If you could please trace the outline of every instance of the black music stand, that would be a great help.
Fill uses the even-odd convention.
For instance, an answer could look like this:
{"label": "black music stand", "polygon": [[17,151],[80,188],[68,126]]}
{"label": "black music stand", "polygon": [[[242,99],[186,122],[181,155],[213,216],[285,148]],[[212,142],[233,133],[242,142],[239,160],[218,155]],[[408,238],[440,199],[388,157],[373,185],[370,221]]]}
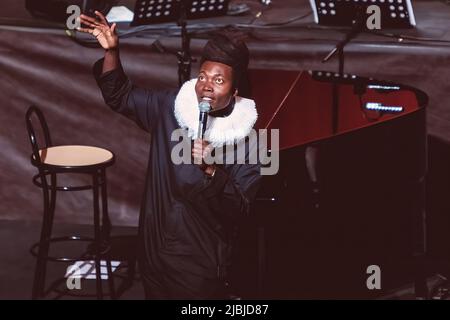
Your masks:
{"label": "black music stand", "polygon": [[379,6],[381,15],[382,28],[410,28],[415,27],[416,23],[411,0],[310,0],[315,22],[322,25],[333,26],[352,26],[360,13],[367,14],[367,8],[373,5]]}
{"label": "black music stand", "polygon": [[[133,26],[153,24],[177,21],[177,25],[181,27],[182,46],[181,50],[175,53],[178,59],[178,66],[179,86],[190,79],[191,67],[192,59],[190,51],[190,40],[186,26],[186,19],[197,19],[206,18],[224,15],[227,13],[229,0],[137,0],[135,5],[134,14],[134,19],[131,24]],[[157,46],[162,47],[158,43]]]}
{"label": "black music stand", "polygon": [[337,133],[338,127],[338,113],[339,95],[337,81],[343,78],[344,72],[344,47],[361,32],[368,30],[367,21],[373,13],[367,13],[367,9],[374,4],[380,8],[381,28],[410,28],[415,27],[416,23],[412,7],[411,0],[309,0],[313,11],[315,22],[322,25],[330,26],[351,27],[344,39],[339,42],[336,46],[322,61],[324,63],[328,61],[337,53],[339,58],[339,74],[333,87],[333,132]]}

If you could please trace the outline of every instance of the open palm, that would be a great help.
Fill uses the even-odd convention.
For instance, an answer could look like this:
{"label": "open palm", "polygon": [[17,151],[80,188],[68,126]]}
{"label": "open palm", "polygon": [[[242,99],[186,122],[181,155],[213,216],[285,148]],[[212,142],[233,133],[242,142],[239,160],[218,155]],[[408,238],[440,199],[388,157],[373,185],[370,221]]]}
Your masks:
{"label": "open palm", "polygon": [[100,21],[88,16],[84,15],[85,14],[80,15],[80,22],[90,28],[78,28],[77,30],[82,32],[89,33],[96,37],[96,38],[99,43],[105,50],[114,49],[118,47],[118,37],[116,33],[116,25],[114,22],[110,27],[104,15],[97,11],[94,11]]}

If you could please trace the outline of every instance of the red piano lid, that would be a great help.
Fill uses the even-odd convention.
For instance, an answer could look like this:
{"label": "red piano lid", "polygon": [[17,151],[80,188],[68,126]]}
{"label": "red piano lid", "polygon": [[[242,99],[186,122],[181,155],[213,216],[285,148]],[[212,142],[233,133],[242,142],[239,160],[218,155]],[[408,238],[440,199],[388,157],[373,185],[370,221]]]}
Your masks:
{"label": "red piano lid", "polygon": [[[259,115],[255,129],[279,129],[280,137],[280,150],[305,144],[363,128],[409,114],[419,109],[419,105],[415,92],[411,90],[405,89],[386,91],[380,91],[366,88],[365,93],[360,96],[354,93],[354,83],[345,83],[339,84],[339,105],[337,130],[333,133],[333,85],[331,81],[320,81],[315,79],[306,71],[256,70],[250,70],[250,80],[252,88],[252,95],[256,103]],[[403,106],[403,112],[395,114],[381,113],[377,111],[368,111],[364,106],[369,102],[380,103],[387,106]]]}

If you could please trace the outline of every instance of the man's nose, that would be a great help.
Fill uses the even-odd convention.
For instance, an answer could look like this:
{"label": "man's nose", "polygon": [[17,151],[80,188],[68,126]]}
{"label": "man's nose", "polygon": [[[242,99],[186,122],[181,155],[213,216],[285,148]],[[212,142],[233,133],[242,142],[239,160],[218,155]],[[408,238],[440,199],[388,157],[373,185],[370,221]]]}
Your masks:
{"label": "man's nose", "polygon": [[206,84],[203,86],[203,91],[211,92],[212,91],[212,87],[210,85]]}
{"label": "man's nose", "polygon": [[209,82],[206,82],[203,86],[203,91],[206,91],[211,92],[213,90],[212,87]]}

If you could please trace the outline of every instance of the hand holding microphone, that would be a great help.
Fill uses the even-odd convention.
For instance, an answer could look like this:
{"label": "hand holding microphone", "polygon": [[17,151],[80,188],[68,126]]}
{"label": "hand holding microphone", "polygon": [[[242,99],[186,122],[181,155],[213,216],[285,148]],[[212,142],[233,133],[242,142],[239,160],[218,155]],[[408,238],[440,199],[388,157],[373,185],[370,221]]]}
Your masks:
{"label": "hand holding microphone", "polygon": [[205,101],[201,101],[199,105],[199,123],[197,135],[197,138],[194,142],[194,146],[192,149],[192,155],[194,159],[194,163],[200,165],[200,167],[208,176],[213,176],[215,172],[215,166],[205,164],[204,159],[210,154],[213,149],[211,145],[207,141],[203,139],[206,130],[208,114],[211,108],[210,104]]}

